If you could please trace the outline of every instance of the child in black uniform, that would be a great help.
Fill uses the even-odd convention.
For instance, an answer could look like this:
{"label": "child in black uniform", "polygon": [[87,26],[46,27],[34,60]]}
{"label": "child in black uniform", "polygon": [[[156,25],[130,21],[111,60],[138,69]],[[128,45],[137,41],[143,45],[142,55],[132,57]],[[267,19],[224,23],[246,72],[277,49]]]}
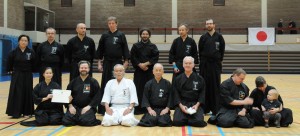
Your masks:
{"label": "child in black uniform", "polygon": [[281,115],[280,113],[282,110],[282,105],[278,100],[279,93],[274,89],[273,89],[269,91],[267,97],[262,103],[261,108],[262,106],[263,116],[263,117],[265,121],[265,127],[268,128],[269,126],[269,120],[274,120],[274,123],[278,129],[280,126]]}

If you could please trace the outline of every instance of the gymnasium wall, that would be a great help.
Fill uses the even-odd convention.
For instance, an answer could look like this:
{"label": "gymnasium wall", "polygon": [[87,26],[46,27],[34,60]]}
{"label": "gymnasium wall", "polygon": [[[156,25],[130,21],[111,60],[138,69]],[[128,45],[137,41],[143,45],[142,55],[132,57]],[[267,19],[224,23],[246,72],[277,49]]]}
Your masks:
{"label": "gymnasium wall", "polygon": [[[204,27],[204,21],[208,18],[213,18],[217,24],[217,27],[243,28],[250,27],[261,27],[261,0],[226,0],[225,6],[213,6],[213,0],[177,0],[178,18],[178,24],[183,22],[187,23],[192,27]],[[119,20],[119,27],[135,28],[140,27],[158,27],[162,28],[167,27],[171,27],[172,20],[172,0],[135,0],[135,6],[131,7],[124,7],[124,0],[91,0],[91,27],[107,27],[106,20],[108,16],[116,16]],[[59,0],[49,0],[50,10],[60,14],[56,14],[56,27],[65,27],[73,28],[79,22],[84,22],[84,18],[85,2],[81,0],[73,0],[73,7],[61,7]],[[287,19],[291,18],[295,20],[295,22],[300,24],[300,18],[298,14],[300,11],[300,0],[268,0],[268,26],[275,26],[280,18]]]}
{"label": "gymnasium wall", "polygon": [[0,8],[1,6],[0,11],[0,27],[3,27],[4,25],[4,7],[3,9],[4,5],[4,1],[2,0],[0,0]]}

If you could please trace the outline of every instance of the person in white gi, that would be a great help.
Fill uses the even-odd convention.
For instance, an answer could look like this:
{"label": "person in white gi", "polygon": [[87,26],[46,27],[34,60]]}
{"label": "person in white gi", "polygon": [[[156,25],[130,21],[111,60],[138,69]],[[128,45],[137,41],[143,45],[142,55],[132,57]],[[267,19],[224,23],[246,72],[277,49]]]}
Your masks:
{"label": "person in white gi", "polygon": [[[124,78],[125,72],[124,66],[120,64],[118,64],[114,66],[114,75],[116,79],[111,79],[106,85],[101,103],[101,104],[105,106],[105,114],[103,118],[102,125],[105,126],[119,125],[120,124],[126,126],[135,126],[140,122],[134,116],[134,106],[138,106],[138,102],[135,85],[132,80]],[[111,105],[111,107],[108,106]]]}

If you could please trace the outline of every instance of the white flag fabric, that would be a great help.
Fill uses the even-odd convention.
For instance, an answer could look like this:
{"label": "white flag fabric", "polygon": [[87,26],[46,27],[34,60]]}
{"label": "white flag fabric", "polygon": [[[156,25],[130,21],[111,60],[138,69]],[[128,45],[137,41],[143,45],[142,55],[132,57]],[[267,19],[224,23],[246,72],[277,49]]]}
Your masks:
{"label": "white flag fabric", "polygon": [[249,45],[274,45],[275,41],[275,28],[248,28],[248,37]]}

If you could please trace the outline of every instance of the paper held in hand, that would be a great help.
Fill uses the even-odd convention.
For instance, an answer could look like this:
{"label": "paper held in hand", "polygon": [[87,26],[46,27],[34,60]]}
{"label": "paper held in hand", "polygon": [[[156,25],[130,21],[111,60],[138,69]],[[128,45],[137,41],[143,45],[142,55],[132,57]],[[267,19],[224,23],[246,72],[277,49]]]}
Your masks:
{"label": "paper held in hand", "polygon": [[65,90],[53,89],[52,93],[53,95],[51,102],[56,103],[69,103],[69,97],[71,94],[71,90]]}

